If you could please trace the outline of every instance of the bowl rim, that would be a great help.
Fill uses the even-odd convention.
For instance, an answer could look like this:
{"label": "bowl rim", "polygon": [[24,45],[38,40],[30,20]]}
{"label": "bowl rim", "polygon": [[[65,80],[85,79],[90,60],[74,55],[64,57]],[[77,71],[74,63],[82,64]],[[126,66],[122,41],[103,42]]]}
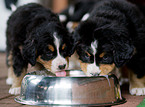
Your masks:
{"label": "bowl rim", "polygon": [[18,96],[14,98],[15,101],[21,104],[31,105],[44,106],[110,106],[123,104],[127,102],[125,98],[123,96],[122,99],[117,99],[117,101],[113,102],[104,103],[90,104],[50,104],[42,102],[29,101],[23,100],[22,100],[20,96]]}
{"label": "bowl rim", "polygon": [[[24,77],[27,76],[39,76],[51,78],[104,78],[109,77],[107,78],[114,77],[116,80],[117,76],[116,78],[115,74],[110,73],[107,75],[91,76],[85,76],[87,75],[79,76],[71,76],[59,77],[46,75],[42,75],[38,74],[40,75],[34,74],[32,73],[37,72],[39,71],[35,71],[27,73]],[[65,70],[66,72],[71,71],[79,71],[84,72],[81,70]]]}

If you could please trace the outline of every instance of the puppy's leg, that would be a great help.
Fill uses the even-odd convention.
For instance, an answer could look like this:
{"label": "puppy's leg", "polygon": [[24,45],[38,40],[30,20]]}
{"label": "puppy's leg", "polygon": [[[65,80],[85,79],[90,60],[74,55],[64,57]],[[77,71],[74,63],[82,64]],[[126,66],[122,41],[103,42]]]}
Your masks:
{"label": "puppy's leg", "polygon": [[131,95],[137,95],[137,96],[141,95],[145,95],[145,76],[141,78],[137,78],[137,75],[130,71],[129,79],[130,83],[129,90]]}
{"label": "puppy's leg", "polygon": [[20,52],[21,51],[16,51],[18,52],[13,52],[13,53],[12,57],[13,55],[12,61],[13,59],[12,63],[13,67],[12,65],[14,75],[13,76],[13,81],[12,86],[9,91],[10,94],[14,94],[15,95],[20,94],[20,92],[21,82],[27,71],[27,65],[28,65],[25,61],[24,59],[23,61],[23,58]]}
{"label": "puppy's leg", "polygon": [[13,71],[13,67],[11,66],[9,67],[8,68],[8,78],[6,80],[6,84],[11,85],[12,85],[13,81],[14,72]]}
{"label": "puppy's leg", "polygon": [[26,69],[25,67],[22,71],[21,75],[19,76],[14,75],[13,77],[13,81],[12,86],[9,90],[10,95],[11,94],[15,94],[14,95],[20,94],[21,86],[21,84],[22,80],[26,73]]}
{"label": "puppy's leg", "polygon": [[13,81],[13,77],[14,75],[12,63],[13,62],[12,59],[13,55],[12,57],[12,51],[8,52],[7,50],[7,60],[6,61],[8,69],[8,78],[6,80],[6,84],[11,85],[12,85]]}

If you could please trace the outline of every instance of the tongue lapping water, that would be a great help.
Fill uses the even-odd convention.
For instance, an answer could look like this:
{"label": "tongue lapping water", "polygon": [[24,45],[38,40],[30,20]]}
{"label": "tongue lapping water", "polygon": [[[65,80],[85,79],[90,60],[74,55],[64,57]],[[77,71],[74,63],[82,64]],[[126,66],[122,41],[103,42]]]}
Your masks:
{"label": "tongue lapping water", "polygon": [[57,77],[66,77],[66,71],[64,70],[65,71],[60,71],[55,73]]}

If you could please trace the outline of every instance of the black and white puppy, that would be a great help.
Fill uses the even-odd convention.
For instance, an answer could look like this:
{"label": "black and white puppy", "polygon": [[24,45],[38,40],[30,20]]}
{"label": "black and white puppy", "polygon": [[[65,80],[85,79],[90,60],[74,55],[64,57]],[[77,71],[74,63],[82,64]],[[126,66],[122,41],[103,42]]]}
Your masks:
{"label": "black and white puppy", "polygon": [[89,18],[85,21],[81,22],[75,31],[74,36],[74,37],[78,38],[79,43],[77,46],[77,50],[76,50],[80,60],[81,69],[89,76],[99,74],[105,75],[111,71],[116,67],[120,68],[121,67],[126,66],[130,72],[130,93],[133,95],[145,95],[145,18],[144,16],[136,6],[124,0],[98,0],[97,4],[93,10],[90,14]]}
{"label": "black and white puppy", "polygon": [[67,31],[60,22],[58,16],[50,11],[49,9],[45,9],[45,8],[38,4],[31,3],[26,5],[25,5],[18,8],[10,17],[8,21],[8,25],[6,34],[7,38],[7,51],[6,49],[7,55],[8,75],[7,84],[12,84],[12,86],[9,91],[10,94],[19,94],[20,90],[21,82],[23,78],[27,71],[27,69],[28,63],[40,70],[45,69],[46,69],[57,76],[65,76],[66,74],[65,70],[68,68],[68,57],[72,55],[73,53],[73,40],[72,38]]}

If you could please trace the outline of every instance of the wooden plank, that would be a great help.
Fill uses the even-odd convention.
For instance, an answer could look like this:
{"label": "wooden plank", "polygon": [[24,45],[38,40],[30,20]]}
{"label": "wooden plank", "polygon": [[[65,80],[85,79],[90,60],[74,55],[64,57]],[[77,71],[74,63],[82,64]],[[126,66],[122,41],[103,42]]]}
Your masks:
{"label": "wooden plank", "polygon": [[[17,104],[0,104],[0,107],[23,107],[23,105]],[[28,106],[26,107],[31,107],[29,106]]]}
{"label": "wooden plank", "polygon": [[7,72],[6,61],[6,54],[4,53],[0,53],[0,79],[2,77],[6,77],[7,76]]}

